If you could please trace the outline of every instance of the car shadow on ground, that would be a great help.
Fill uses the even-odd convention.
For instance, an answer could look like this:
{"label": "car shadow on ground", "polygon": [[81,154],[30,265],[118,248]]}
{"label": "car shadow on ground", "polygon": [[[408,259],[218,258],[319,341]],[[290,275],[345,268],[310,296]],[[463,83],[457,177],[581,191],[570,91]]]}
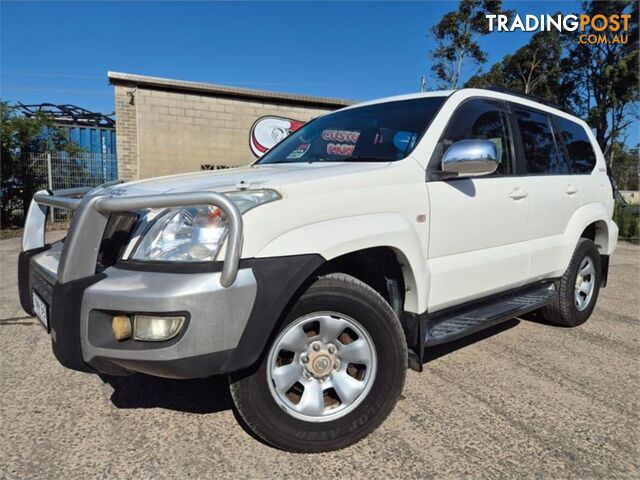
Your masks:
{"label": "car shadow on ground", "polygon": [[135,409],[160,408],[188,413],[209,414],[228,410],[233,408],[233,404],[229,390],[227,377],[223,375],[203,379],[185,380],[177,380],[160,378],[139,374],[128,376],[99,375],[101,379],[114,389],[110,399],[114,406],[123,409]]}
{"label": "car shadow on ground", "polygon": [[168,379],[139,374],[128,376],[99,375],[103,382],[107,383],[114,389],[110,399],[114,406],[120,409],[137,409],[160,408],[186,413],[209,414],[231,410],[237,422],[246,433],[254,439],[264,443],[246,424],[239,414],[233,403],[230,392],[228,380],[226,375],[220,375],[202,379],[186,380],[178,380]]}

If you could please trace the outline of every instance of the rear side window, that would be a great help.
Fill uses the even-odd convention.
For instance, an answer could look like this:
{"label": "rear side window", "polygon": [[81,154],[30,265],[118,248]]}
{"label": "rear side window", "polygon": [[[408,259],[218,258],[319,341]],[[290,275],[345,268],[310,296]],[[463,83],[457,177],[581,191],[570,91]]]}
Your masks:
{"label": "rear side window", "polygon": [[567,119],[560,117],[556,117],[556,121],[561,131],[571,164],[573,173],[584,174],[591,173],[595,166],[596,162],[596,156],[586,131],[581,125]]}
{"label": "rear side window", "polygon": [[514,111],[520,132],[526,165],[527,173],[546,174],[566,174],[570,172],[564,155],[561,155],[559,147],[554,136],[550,117],[543,113],[527,109],[515,107]]}
{"label": "rear side window", "polygon": [[440,159],[451,145],[461,140],[490,140],[496,145],[499,164],[496,172],[500,174],[510,173],[511,155],[511,138],[506,105],[501,102],[479,99],[473,99],[465,102],[456,110],[440,142]]}

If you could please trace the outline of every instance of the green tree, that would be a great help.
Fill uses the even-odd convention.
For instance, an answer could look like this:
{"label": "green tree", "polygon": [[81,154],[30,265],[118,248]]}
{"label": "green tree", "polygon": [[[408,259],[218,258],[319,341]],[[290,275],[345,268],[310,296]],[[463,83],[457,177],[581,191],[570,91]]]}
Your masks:
{"label": "green tree", "polygon": [[615,161],[611,167],[612,173],[620,190],[637,190],[640,188],[639,181],[640,167],[639,163],[640,153],[640,145],[633,148],[628,148],[623,143],[617,142],[612,145],[613,154]]}
{"label": "green tree", "polygon": [[[626,13],[631,15],[628,32],[619,31],[618,34],[629,35],[625,43],[581,44],[574,31],[564,35],[567,63],[565,72],[567,79],[572,85],[572,92],[570,99],[574,107],[595,130],[596,137],[608,160],[609,166],[613,165],[616,151],[613,147],[632,123],[639,119],[635,109],[640,98],[639,80],[640,54],[638,47],[638,13],[637,2],[632,0],[618,1],[590,1],[582,3],[584,12],[589,15],[601,14],[606,15]],[[587,28],[583,34],[598,33]]]}
{"label": "green tree", "polygon": [[479,47],[478,38],[489,33],[489,25],[485,14],[508,14],[509,12],[502,11],[502,2],[494,0],[461,0],[458,11],[448,12],[430,31],[437,43],[436,48],[431,51],[432,64],[431,69],[443,88],[457,89],[460,83],[465,64],[481,65],[485,63],[488,55]]}
{"label": "green tree", "polygon": [[0,101],[0,142],[1,174],[0,189],[2,197],[0,212],[0,225],[4,227],[13,224],[13,212],[17,210],[24,210],[28,205],[36,189],[46,185],[46,178],[42,178],[42,172],[37,171],[31,163],[30,158],[30,153],[42,153],[54,151],[65,151],[72,154],[80,152],[81,149],[69,141],[64,130],[57,127],[52,117],[40,112],[32,117],[18,116],[8,103]]}
{"label": "green tree", "polygon": [[465,87],[473,87],[484,88],[493,86],[506,88],[512,91],[537,96],[558,103],[565,103],[572,87],[565,81],[563,67],[565,63],[563,56],[562,40],[559,32],[555,31],[535,33],[529,43],[519,49],[513,54],[505,56],[502,61],[493,65],[488,72],[473,76],[465,83]]}

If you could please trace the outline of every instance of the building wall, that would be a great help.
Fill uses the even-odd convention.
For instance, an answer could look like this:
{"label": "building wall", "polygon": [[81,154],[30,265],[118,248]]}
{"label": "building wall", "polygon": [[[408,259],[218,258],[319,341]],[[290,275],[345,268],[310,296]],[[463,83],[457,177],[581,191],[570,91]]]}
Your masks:
{"label": "building wall", "polygon": [[256,158],[251,151],[249,140],[251,127],[258,118],[268,115],[279,116],[305,122],[328,111],[322,108],[290,105],[283,103],[250,99],[233,98],[197,93],[180,93],[175,91],[138,87],[133,94],[133,105],[129,93],[136,87],[126,85],[115,85],[117,125],[117,143],[120,177],[126,180],[159,176],[201,170],[203,166],[238,166],[251,164]]}
{"label": "building wall", "polygon": [[129,87],[115,86],[115,104],[117,124],[116,125],[116,144],[118,155],[118,177],[124,180],[133,180],[139,178],[138,154],[137,127],[137,118],[135,100],[132,105],[131,97],[127,94],[133,89]]}

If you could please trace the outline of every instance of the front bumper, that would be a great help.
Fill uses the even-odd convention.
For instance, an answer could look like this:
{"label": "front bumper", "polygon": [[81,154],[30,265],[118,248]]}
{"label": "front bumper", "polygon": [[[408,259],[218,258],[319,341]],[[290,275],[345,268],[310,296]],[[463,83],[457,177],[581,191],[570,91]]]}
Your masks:
{"label": "front bumper", "polygon": [[[146,270],[128,270],[125,265],[110,268],[91,276],[62,284],[51,277],[55,260],[63,245],[59,244],[23,252],[19,256],[19,289],[23,309],[32,314],[31,296],[34,291],[49,305],[49,320],[53,352],[63,366],[85,372],[125,375],[137,372],[169,378],[198,378],[240,370],[253,365],[262,354],[273,331],[287,306],[311,275],[325,261],[319,254],[242,260],[235,283],[229,288],[220,287],[220,272],[174,273],[153,271],[151,266]],[[182,333],[176,338],[163,342],[116,341],[111,332],[111,317],[119,313],[183,314],[188,320]]]}
{"label": "front bumper", "polygon": [[[176,378],[197,378],[234,370],[231,360],[249,320],[257,295],[257,284],[251,268],[240,269],[233,285],[227,289],[220,285],[220,272],[204,273],[167,273],[148,271],[134,271],[111,267],[100,273],[65,284],[52,282],[49,266],[61,245],[55,243],[52,249],[22,253],[19,264],[20,290],[24,308],[31,313],[31,292],[35,291],[49,306],[51,335],[54,354],[63,365],[76,370],[116,374],[140,372],[158,376]],[[177,338],[162,342],[117,341],[112,334],[111,318],[118,313],[133,314],[182,314],[188,320]]]}
{"label": "front bumper", "polygon": [[[226,359],[231,356],[238,344],[249,319],[256,297],[257,285],[251,269],[240,269],[233,285],[227,289],[220,285],[220,273],[204,273],[182,274],[132,271],[109,268],[104,271],[105,277],[87,288],[83,295],[80,316],[80,335],[82,352],[84,361],[98,370],[103,370],[108,366],[115,365],[129,371],[136,371],[164,377],[203,377],[222,372]],[[114,339],[111,327],[111,318],[115,312],[159,314],[181,314],[187,317],[187,322],[178,338],[162,342],[138,342],[130,339],[120,342]]]}

